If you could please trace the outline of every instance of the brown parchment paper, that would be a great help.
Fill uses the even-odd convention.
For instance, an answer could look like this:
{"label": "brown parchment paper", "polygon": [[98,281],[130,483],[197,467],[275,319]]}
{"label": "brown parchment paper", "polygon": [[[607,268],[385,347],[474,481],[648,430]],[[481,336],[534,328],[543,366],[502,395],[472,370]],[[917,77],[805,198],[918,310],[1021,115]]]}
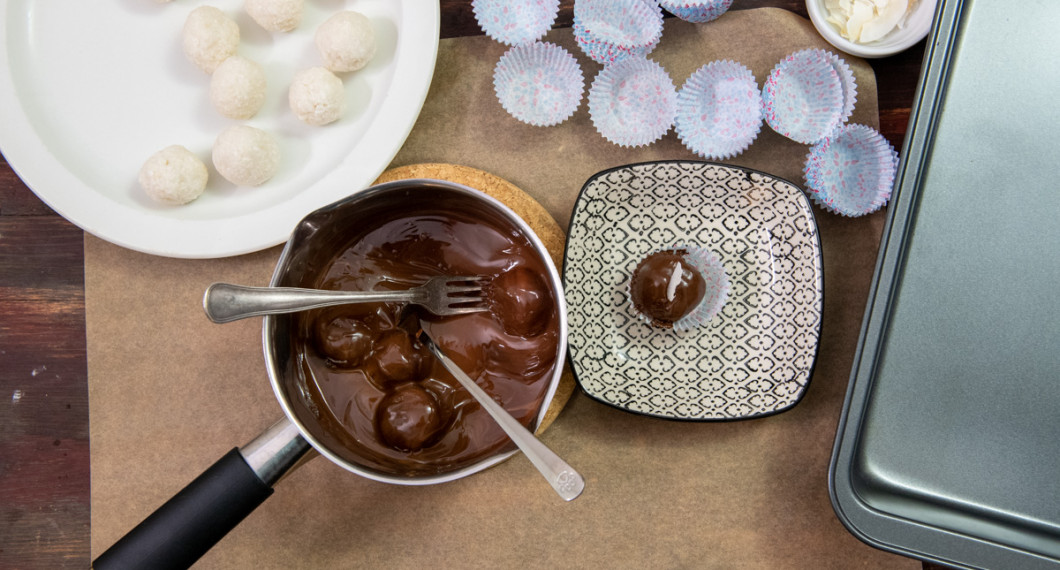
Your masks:
{"label": "brown parchment paper", "polygon": [[[200,561],[200,568],[509,568],[513,567],[660,568],[918,568],[917,562],[870,548],[846,532],[831,509],[827,488],[827,468],[882,229],[883,213],[851,220],[816,210],[823,245],[826,294],[819,358],[807,394],[794,409],[776,416],[745,422],[689,423],[652,419],[613,409],[576,391],[542,439],[586,477],[586,492],[572,503],[562,503],[522,454],[477,476],[433,487],[402,487],[365,480],[317,457],[278,484],[275,494]],[[201,294],[212,281],[267,284],[280,248],[220,260],[174,260],[135,253],[86,235],[85,248],[92,485],[92,550],[95,557],[229,449],[247,442],[281,416],[265,373],[258,319],[213,326],[201,312]],[[491,70],[506,48],[486,37],[442,40],[433,84],[419,120],[392,166],[432,163],[467,165],[503,178],[539,201],[564,229],[583,181],[601,169],[644,160],[694,158],[672,133],[648,148],[624,149],[607,142],[594,131],[584,103],[571,120],[552,128],[529,127],[509,117],[494,100]],[[809,47],[829,48],[807,21],[782,10],[731,11],[714,22],[697,26],[669,18],[662,41],[651,57],[665,66],[678,86],[698,67],[716,59],[732,59],[750,67],[761,84],[774,64],[791,51]],[[759,169],[798,183],[806,147],[779,137],[766,126],[751,149],[728,162]],[[874,77],[865,62],[846,56],[857,76],[860,96],[852,122],[878,125]],[[546,38],[571,50],[582,62],[588,83],[601,67],[581,56],[568,30],[555,30]]]}

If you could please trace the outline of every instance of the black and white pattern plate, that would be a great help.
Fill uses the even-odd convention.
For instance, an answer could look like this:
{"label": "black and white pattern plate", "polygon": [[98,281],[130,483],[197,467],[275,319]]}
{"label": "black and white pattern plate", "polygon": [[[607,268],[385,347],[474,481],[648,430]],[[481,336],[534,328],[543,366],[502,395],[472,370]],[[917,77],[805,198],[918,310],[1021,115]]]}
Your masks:
{"label": "black and white pattern plate", "polygon": [[[796,185],[750,169],[699,161],[667,161],[629,165],[601,172],[587,181],[572,212],[564,264],[564,286],[569,315],[569,350],[576,381],[589,396],[620,409],[663,418],[691,420],[728,420],[763,416],[787,410],[798,402],[808,386],[818,349],[823,303],[823,279],[820,241],[810,202]],[[678,244],[699,245],[720,256],[733,287],[722,311],[705,325],[684,333],[650,326],[636,318],[628,296],[628,280],[635,265],[647,253]]]}

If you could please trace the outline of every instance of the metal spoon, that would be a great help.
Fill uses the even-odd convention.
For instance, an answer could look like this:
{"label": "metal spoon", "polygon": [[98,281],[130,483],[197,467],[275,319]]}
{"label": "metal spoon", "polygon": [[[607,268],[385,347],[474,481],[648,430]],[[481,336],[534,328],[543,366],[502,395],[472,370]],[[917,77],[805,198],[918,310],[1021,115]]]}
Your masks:
{"label": "metal spoon", "polygon": [[584,479],[574,469],[545,445],[474,382],[463,370],[444,354],[426,331],[421,331],[420,340],[458,381],[486,410],[548,481],[555,491],[566,501],[570,501],[578,497],[584,489]]}

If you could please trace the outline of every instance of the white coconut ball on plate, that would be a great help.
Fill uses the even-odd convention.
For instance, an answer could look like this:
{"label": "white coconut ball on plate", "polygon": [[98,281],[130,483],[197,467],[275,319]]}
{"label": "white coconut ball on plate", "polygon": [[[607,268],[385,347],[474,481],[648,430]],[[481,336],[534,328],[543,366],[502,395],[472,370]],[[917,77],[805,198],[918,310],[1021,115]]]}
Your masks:
{"label": "white coconut ball on plate", "polygon": [[223,61],[237,52],[240,40],[240,32],[237,24],[218,8],[211,6],[200,6],[190,12],[185,22],[182,37],[183,52],[192,62],[206,73],[212,73]]}
{"label": "white coconut ball on plate", "polygon": [[249,16],[266,30],[273,32],[289,32],[300,26],[304,7],[304,0],[246,0],[243,7]]}
{"label": "white coconut ball on plate", "polygon": [[259,186],[273,177],[279,168],[280,160],[279,144],[271,134],[262,130],[244,125],[233,125],[220,133],[215,141],[212,153],[213,165],[225,179],[238,186]]}
{"label": "white coconut ball on plate", "polygon": [[314,36],[314,40],[327,68],[336,73],[355,71],[364,67],[376,54],[376,42],[375,33],[370,20],[361,13],[353,11],[343,11],[334,14],[319,26]]}
{"label": "white coconut ball on plate", "polygon": [[147,195],[158,202],[171,205],[185,204],[199,197],[203,192],[208,181],[208,172],[204,162],[188,149],[180,145],[171,145],[157,152],[147,159],[140,170],[138,180]]}
{"label": "white coconut ball on plate", "polygon": [[313,67],[296,73],[289,90],[289,104],[295,115],[302,121],[310,125],[319,126],[331,123],[339,119],[345,110],[345,88],[343,82],[334,73],[323,67]]}
{"label": "white coconut ball on plate", "polygon": [[228,58],[217,67],[211,78],[209,92],[211,101],[219,113],[226,117],[234,119],[248,119],[257,114],[264,104],[266,96],[266,76],[261,66],[255,62],[239,55],[235,55]]}

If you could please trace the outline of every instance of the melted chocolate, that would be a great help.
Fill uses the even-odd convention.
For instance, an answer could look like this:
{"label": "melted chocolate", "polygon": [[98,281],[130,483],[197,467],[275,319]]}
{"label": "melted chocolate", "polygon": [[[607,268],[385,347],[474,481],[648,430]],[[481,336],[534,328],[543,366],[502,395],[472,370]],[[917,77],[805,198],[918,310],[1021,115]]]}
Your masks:
{"label": "melted chocolate", "polygon": [[630,293],[634,308],[651,318],[653,323],[659,326],[670,327],[675,322],[692,311],[704,297],[706,289],[706,282],[701,274],[684,261],[685,250],[668,250],[651,254],[639,263],[635,269],[631,280]]}
{"label": "melted chocolate", "polygon": [[350,461],[396,475],[434,474],[461,469],[514,446],[500,427],[416,339],[421,324],[449,356],[521,422],[531,428],[543,401],[557,360],[559,318],[557,304],[548,285],[547,267],[524,236],[504,222],[461,209],[432,208],[431,213],[392,213],[344,247],[320,271],[315,287],[346,290],[401,289],[419,285],[435,275],[481,275],[491,282],[485,289],[490,311],[442,318],[414,305],[394,304],[352,305],[304,312],[296,341],[307,408],[316,413],[329,448],[342,450]]}

